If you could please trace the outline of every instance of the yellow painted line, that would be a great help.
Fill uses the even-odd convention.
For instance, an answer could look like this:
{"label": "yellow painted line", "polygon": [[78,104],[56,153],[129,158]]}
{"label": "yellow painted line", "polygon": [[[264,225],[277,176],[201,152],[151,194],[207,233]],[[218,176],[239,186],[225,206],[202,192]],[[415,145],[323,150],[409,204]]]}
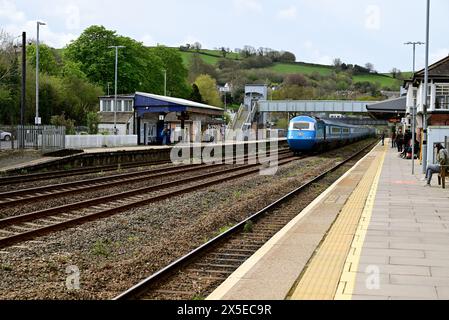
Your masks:
{"label": "yellow painted line", "polygon": [[374,147],[372,151],[361,159],[349,170],[335,182],[324,192],[311,203],[280,231],[272,238],[260,249],[241,266],[219,287],[205,300],[224,300],[227,295],[232,294],[238,296],[238,292],[233,292],[233,288],[252,270],[260,263],[265,256],[277,246],[278,246],[280,242],[288,236],[289,232],[308,215],[334,191],[340,183],[353,173],[360,164],[372,155],[372,152],[378,147]]}
{"label": "yellow painted line", "polygon": [[376,157],[372,162],[359,184],[351,195],[318,251],[312,259],[294,291],[291,297],[292,300],[333,300],[339,290],[342,291],[345,284],[340,281],[343,271],[348,268],[347,260],[353,242],[358,236],[357,232],[360,220],[365,209],[373,184],[383,165],[383,160],[385,156],[386,148],[378,147]]}
{"label": "yellow painted line", "polygon": [[371,222],[374,205],[386,155],[386,151],[382,155],[375,179],[370,191],[368,197],[358,228],[357,232],[352,244],[351,249],[352,254],[349,255],[346,261],[347,268],[345,268],[341,278],[337,293],[334,300],[351,300],[356,284],[357,275],[359,268],[361,257],[370,222]]}

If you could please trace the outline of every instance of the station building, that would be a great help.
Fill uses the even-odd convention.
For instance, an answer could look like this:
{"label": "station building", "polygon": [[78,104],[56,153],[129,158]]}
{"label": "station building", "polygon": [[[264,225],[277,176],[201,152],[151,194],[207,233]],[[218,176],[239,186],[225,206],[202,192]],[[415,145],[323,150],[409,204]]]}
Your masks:
{"label": "station building", "polygon": [[[117,95],[117,107],[114,106],[115,100],[115,96],[108,95],[99,97],[100,110],[99,114],[100,118],[99,128],[99,132],[102,133],[114,134],[114,123],[117,124],[118,135],[132,135],[134,131],[134,113],[133,109],[134,103],[134,95]],[[116,114],[114,116],[114,109],[116,110]]]}
{"label": "station building", "polygon": [[[429,66],[429,83],[427,99],[427,104],[428,122],[429,126],[449,126],[449,56]],[[418,135],[421,136],[423,127],[424,95],[424,91],[425,87],[424,82],[425,70],[423,69],[414,74],[412,79],[405,81],[404,87],[407,89],[407,116],[410,120],[413,106],[416,106],[417,110],[417,123]]]}
{"label": "station building", "polygon": [[[136,135],[138,139],[138,145],[163,144],[163,132],[165,128],[169,129],[170,135],[167,143],[173,143],[182,141],[201,142],[202,134],[207,130],[213,128],[220,128],[224,123],[223,119],[224,111],[222,108],[194,102],[184,99],[162,96],[148,93],[136,92],[135,94],[129,95],[121,95],[117,97],[117,107],[116,115],[114,115],[114,96],[106,96],[100,97],[100,131],[107,131],[112,134],[114,130],[114,117],[116,121],[119,135]],[[185,136],[181,133],[185,131]]]}

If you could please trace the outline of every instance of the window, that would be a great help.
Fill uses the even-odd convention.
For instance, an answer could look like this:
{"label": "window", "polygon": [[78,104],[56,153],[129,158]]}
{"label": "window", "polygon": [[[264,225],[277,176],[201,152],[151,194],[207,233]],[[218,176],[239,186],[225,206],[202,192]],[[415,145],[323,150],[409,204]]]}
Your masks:
{"label": "window", "polygon": [[348,128],[343,128],[343,134],[347,135],[350,134],[350,129]]}
{"label": "window", "polygon": [[417,103],[417,99],[418,91],[417,89],[413,89],[413,105],[416,109]]}
{"label": "window", "polygon": [[332,134],[339,134],[337,135],[341,134],[341,128],[336,127],[332,127],[331,130]]}
{"label": "window", "polygon": [[438,110],[445,109],[449,109],[449,84],[438,84],[436,87],[436,95],[435,108]]}
{"label": "window", "polygon": [[292,123],[290,126],[290,130],[297,130],[310,131],[314,130],[314,126],[312,123],[304,122],[295,122],[297,123]]}
{"label": "window", "polygon": [[112,112],[112,100],[103,100],[103,112]]}
{"label": "window", "polygon": [[117,100],[117,105],[115,109],[116,112],[121,112],[122,110],[122,100]]}
{"label": "window", "polygon": [[127,112],[132,112],[133,110],[133,101],[131,100],[125,100],[124,103],[124,111]]}

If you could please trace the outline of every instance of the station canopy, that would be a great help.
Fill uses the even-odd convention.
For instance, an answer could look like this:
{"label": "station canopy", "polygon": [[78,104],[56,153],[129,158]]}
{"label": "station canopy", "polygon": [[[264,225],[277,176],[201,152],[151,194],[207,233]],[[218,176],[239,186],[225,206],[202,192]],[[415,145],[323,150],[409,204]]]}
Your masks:
{"label": "station canopy", "polygon": [[223,116],[224,110],[221,108],[178,98],[169,97],[146,93],[136,92],[134,99],[134,108],[140,118],[147,113],[187,113],[192,113],[203,114],[213,116]]}
{"label": "station canopy", "polygon": [[377,120],[387,120],[391,122],[396,122],[401,121],[401,119],[405,117],[407,108],[406,109],[407,98],[406,96],[395,99],[388,100],[381,102],[367,105],[368,112],[371,117]]}

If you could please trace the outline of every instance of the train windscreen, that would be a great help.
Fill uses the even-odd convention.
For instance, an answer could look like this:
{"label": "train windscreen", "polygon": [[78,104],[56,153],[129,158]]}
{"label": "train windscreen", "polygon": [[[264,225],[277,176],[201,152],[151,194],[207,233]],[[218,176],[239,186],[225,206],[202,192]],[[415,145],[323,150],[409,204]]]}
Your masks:
{"label": "train windscreen", "polygon": [[313,123],[303,122],[295,122],[290,124],[290,130],[296,130],[309,131],[313,131],[314,129],[314,125]]}

